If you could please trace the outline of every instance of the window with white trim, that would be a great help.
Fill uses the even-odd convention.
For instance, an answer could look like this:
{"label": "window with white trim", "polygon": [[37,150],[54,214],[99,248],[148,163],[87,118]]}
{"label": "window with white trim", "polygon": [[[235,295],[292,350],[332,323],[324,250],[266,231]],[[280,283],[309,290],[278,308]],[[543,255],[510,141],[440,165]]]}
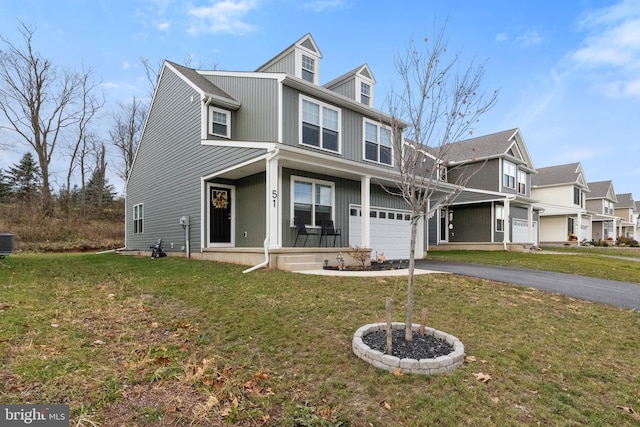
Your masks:
{"label": "window with white trim", "polygon": [[518,182],[518,193],[521,194],[526,194],[527,182],[527,174],[523,171],[519,171],[517,172]]}
{"label": "window with white trim", "polygon": [[391,129],[387,127],[384,127],[374,122],[364,119],[364,158],[367,160],[387,165],[392,165],[393,157],[393,153],[391,139]]}
{"label": "window with white trim", "polygon": [[133,220],[134,234],[138,234],[143,233],[143,225],[144,215],[143,204],[138,204],[133,206]]}
{"label": "window with white trim", "polygon": [[507,161],[503,161],[503,187],[508,188],[515,189],[516,175],[516,165]]}
{"label": "window with white trim", "polygon": [[340,137],[341,111],[329,105],[305,97],[301,97],[301,119],[300,138],[301,144],[311,146],[335,152],[340,152]]}
{"label": "window with white trim", "polygon": [[580,188],[576,186],[574,186],[573,197],[573,204],[576,205],[583,207],[582,206],[582,192]]}
{"label": "window with white trim", "polygon": [[302,71],[301,78],[309,82],[314,83],[315,79],[315,59],[303,54],[302,57]]}
{"label": "window with white trim", "polygon": [[361,95],[360,99],[362,104],[369,106],[371,105],[371,85],[367,83],[363,82],[360,82],[360,90],[361,88],[360,95]]}
{"label": "window with white trim", "polygon": [[504,220],[505,222],[504,213],[504,206],[500,205],[496,205],[495,208],[495,219],[496,221],[495,226],[495,230],[499,232],[503,232],[504,230]]}
{"label": "window with white trim", "polygon": [[209,108],[209,134],[226,138],[230,138],[231,118],[231,112],[211,106]]}
{"label": "window with white trim", "polygon": [[291,176],[291,186],[292,202],[291,209],[292,227],[294,224],[293,219],[297,219],[299,222],[309,226],[320,226],[322,221],[333,220],[334,216],[335,192],[335,184],[331,182],[307,178]]}

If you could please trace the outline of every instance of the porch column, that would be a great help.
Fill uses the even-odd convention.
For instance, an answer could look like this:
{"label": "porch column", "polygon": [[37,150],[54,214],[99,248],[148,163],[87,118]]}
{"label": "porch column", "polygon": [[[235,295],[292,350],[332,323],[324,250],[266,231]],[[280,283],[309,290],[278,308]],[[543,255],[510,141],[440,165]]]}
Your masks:
{"label": "porch column", "polygon": [[536,241],[536,240],[533,234],[533,208],[530,204],[527,208],[528,229],[529,239],[532,245],[535,245]]}
{"label": "porch column", "polygon": [[506,249],[506,244],[510,242],[510,225],[511,221],[510,214],[510,201],[507,197],[504,202],[504,214],[505,218],[504,225],[504,236],[503,241],[505,245],[505,251]]}
{"label": "porch column", "polygon": [[581,239],[583,238],[582,233],[582,213],[578,211],[577,216],[576,225],[577,229],[577,233],[575,233],[578,237],[578,246],[581,246]]}
{"label": "porch column", "polygon": [[362,176],[361,179],[361,238],[360,246],[369,248],[371,247],[370,238],[370,182],[371,176]]}
{"label": "porch column", "polygon": [[274,158],[268,158],[266,161],[266,222],[266,228],[269,239],[268,245],[270,249],[274,249],[281,248],[282,245],[280,229],[281,217],[281,206],[279,182],[278,176],[279,166],[278,157]]}

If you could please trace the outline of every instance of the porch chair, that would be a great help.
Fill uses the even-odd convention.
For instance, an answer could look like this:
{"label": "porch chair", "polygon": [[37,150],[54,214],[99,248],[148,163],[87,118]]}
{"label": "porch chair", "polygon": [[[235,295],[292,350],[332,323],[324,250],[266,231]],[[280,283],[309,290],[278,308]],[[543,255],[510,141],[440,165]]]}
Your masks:
{"label": "porch chair", "polygon": [[334,236],[333,247],[335,247],[337,237],[340,237],[340,247],[342,247],[342,237],[340,228],[335,228],[333,221],[329,220],[321,221],[321,232],[319,245],[321,246],[322,240],[325,236],[325,246],[327,246],[327,236]]}
{"label": "porch chair", "polygon": [[304,237],[303,247],[306,246],[307,240],[310,234],[311,235],[317,235],[317,232],[312,231],[308,229],[304,223],[296,218],[294,218],[294,224],[296,228],[296,233],[297,231],[296,238],[294,243],[294,247],[296,246],[298,239],[300,236],[304,236],[305,238]]}

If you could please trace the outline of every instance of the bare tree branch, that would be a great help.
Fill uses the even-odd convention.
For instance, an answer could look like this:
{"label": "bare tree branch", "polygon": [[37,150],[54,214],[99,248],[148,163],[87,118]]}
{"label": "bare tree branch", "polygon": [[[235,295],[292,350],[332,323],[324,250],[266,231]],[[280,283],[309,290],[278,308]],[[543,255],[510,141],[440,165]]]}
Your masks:
{"label": "bare tree branch", "polygon": [[447,152],[453,143],[472,133],[480,117],[496,104],[498,91],[488,94],[480,89],[484,71],[484,64],[477,65],[471,64],[460,72],[462,56],[460,52],[450,53],[447,49],[443,29],[437,32],[433,40],[425,38],[420,44],[412,40],[405,52],[395,57],[395,67],[400,79],[401,89],[391,91],[386,102],[391,118],[392,144],[399,177],[396,182],[397,189],[411,208],[412,216],[406,326],[405,340],[412,341],[413,275],[415,264],[415,248],[418,220],[424,216],[428,218],[446,202],[451,202],[460,191],[465,179],[470,179],[462,173],[457,186],[446,182],[443,175],[447,172]]}
{"label": "bare tree branch", "polygon": [[34,30],[20,22],[19,30],[23,38],[23,48],[0,36],[6,47],[0,51],[0,110],[9,124],[6,128],[18,134],[25,143],[32,147],[36,154],[42,175],[42,203],[41,207],[43,214],[50,216],[53,212],[53,200],[51,192],[51,174],[50,167],[57,145],[63,134],[69,132],[69,128],[83,121],[84,99],[95,89],[95,85],[87,85],[92,70],[80,72],[65,69],[59,70],[48,60],[35,51],[33,45]]}

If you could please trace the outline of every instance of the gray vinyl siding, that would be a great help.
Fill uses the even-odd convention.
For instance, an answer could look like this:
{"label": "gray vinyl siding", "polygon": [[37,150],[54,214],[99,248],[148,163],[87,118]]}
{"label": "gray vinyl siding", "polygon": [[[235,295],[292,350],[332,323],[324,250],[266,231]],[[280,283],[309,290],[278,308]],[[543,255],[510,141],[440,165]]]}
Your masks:
{"label": "gray vinyl siding", "polygon": [[355,92],[355,79],[350,79],[345,81],[338,85],[331,87],[330,90],[345,96],[352,99],[356,99]]}
{"label": "gray vinyl siding", "polygon": [[[336,106],[341,112],[341,126],[340,130],[341,146],[341,153],[335,153],[335,155],[345,159],[362,163],[375,164],[364,160],[363,147],[364,136],[363,135],[363,129],[365,116],[352,110]],[[300,92],[292,88],[285,86],[283,90],[283,143],[287,145],[309,149],[309,150],[320,151],[324,154],[332,155],[331,152],[301,145],[299,143],[300,124],[299,109]],[[324,100],[310,97],[318,101],[332,106],[333,104]],[[378,122],[378,118],[373,117],[368,118],[374,122]],[[389,166],[379,165],[382,168],[389,169]]]}
{"label": "gray vinyl siding", "polygon": [[449,242],[491,242],[491,233],[494,227],[492,223],[492,209],[490,204],[483,204],[474,206],[458,206],[450,209],[453,213],[453,221],[450,222],[454,225],[453,233],[449,233]]}
{"label": "gray vinyl siding", "polygon": [[[266,231],[266,225],[265,220],[266,216],[265,203],[261,203],[266,198],[266,177],[265,173],[260,173],[240,179],[234,182],[236,189],[236,236],[235,241],[237,247],[263,247]],[[244,235],[245,231],[247,234],[246,238]]]}
{"label": "gray vinyl siding", "polygon": [[520,219],[527,220],[528,218],[528,213],[527,209],[522,207],[516,206],[511,206],[510,209],[510,218]]}
{"label": "gray vinyl siding", "polygon": [[232,112],[232,139],[241,141],[278,142],[278,79],[232,76],[205,75],[205,77],[243,104],[237,112]]}
{"label": "gray vinyl siding", "polygon": [[500,191],[501,175],[500,161],[497,158],[486,162],[481,162],[473,163],[467,166],[462,166],[451,169],[448,172],[447,180],[451,183],[457,183],[469,188],[480,189],[492,191]]}
{"label": "gray vinyl siding", "polygon": [[[299,170],[284,169],[282,185],[283,199],[283,210],[282,225],[283,235],[283,247],[293,246],[297,232],[291,225],[290,211],[292,198],[290,189],[292,175],[331,182],[335,183],[335,227],[341,229],[343,245],[349,247],[349,207],[353,204],[361,204],[361,186],[360,181],[348,180],[327,175],[314,174]],[[390,195],[377,184],[372,184],[370,189],[371,201],[371,206],[407,210],[408,206],[402,197]]]}
{"label": "gray vinyl siding", "polygon": [[291,217],[290,210],[292,201],[291,188],[291,175],[333,182],[335,185],[335,204],[334,208],[335,212],[335,227],[341,229],[343,245],[348,247],[349,243],[348,240],[349,232],[348,228],[349,218],[349,203],[360,203],[360,182],[324,175],[314,174],[299,170],[283,169],[282,178],[282,188],[284,195],[282,202],[283,204],[282,227],[283,233],[283,247],[291,246],[295,243],[296,232],[295,228],[291,226]]}
{"label": "gray vinyl siding", "polygon": [[286,73],[291,75],[295,75],[295,51],[292,51],[278,61],[272,64],[268,67],[260,71],[271,72]]}
{"label": "gray vinyl siding", "polygon": [[[201,101],[199,95],[181,79],[167,69],[161,78],[139,147],[126,190],[126,219],[127,249],[146,249],[159,238],[165,239],[165,249],[179,251],[184,244],[184,228],[178,223],[181,216],[190,216],[190,245],[192,251],[199,251],[202,246],[201,237],[201,218],[207,218],[201,210],[201,177],[254,157],[262,155],[265,151],[240,148],[227,148],[203,146],[200,139]],[[133,234],[133,205],[144,204],[144,233]],[[195,101],[191,101],[192,94]]]}
{"label": "gray vinyl siding", "polygon": [[427,241],[430,246],[434,246],[438,244],[439,238],[439,233],[438,224],[440,220],[440,211],[439,209],[432,217],[428,219],[427,228],[428,237],[424,240]]}

